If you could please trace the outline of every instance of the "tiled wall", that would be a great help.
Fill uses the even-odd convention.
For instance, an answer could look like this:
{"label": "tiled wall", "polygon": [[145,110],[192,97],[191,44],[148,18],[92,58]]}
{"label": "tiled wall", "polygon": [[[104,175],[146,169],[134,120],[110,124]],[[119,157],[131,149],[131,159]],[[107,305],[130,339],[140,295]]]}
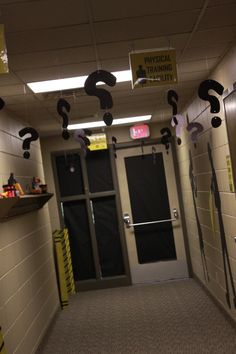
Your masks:
{"label": "tiled wall", "polygon": [[[52,248],[51,227],[47,204],[41,210],[18,216],[0,223],[0,324],[2,328],[7,353],[28,354],[33,353],[46,329],[59,306],[58,293],[55,274]],[[15,120],[5,109],[0,112],[0,187],[7,182],[10,172],[14,172],[14,176],[21,184],[24,189],[28,188],[33,176],[39,176],[44,183],[44,176],[39,141],[32,143],[30,151],[31,156],[29,160],[22,158],[22,143],[17,132],[25,126]]]}
{"label": "tiled wall", "polygon": [[[211,118],[215,115],[210,113],[209,102],[203,101],[197,95],[185,110],[184,116],[189,118],[189,122],[193,121],[201,123],[205,129],[199,136],[196,148],[190,140],[190,133],[183,129],[182,137],[182,144],[177,148],[178,160],[180,171],[182,189],[189,241],[191,258],[194,273],[205,285],[214,296],[235,320],[236,318],[236,311],[233,305],[233,293],[229,278],[229,271],[227,270],[231,303],[231,309],[229,309],[226,300],[226,288],[221,241],[222,232],[220,233],[218,212],[214,202],[210,203],[211,192],[212,170],[209,158],[207,146],[208,142],[212,152],[213,162],[219,188],[222,209],[223,227],[225,232],[225,236],[235,287],[236,289],[236,244],[233,237],[236,236],[236,199],[235,194],[230,191],[229,181],[226,162],[226,156],[229,155],[229,149],[223,103],[222,99],[219,99],[221,104],[221,110],[217,115],[222,118],[222,125],[218,128],[211,128]],[[236,79],[236,48],[234,48],[224,59],[215,71],[209,78],[216,80],[223,85],[225,89],[231,88]],[[197,189],[197,195],[195,199],[204,242],[204,249],[209,276],[209,281],[204,275],[202,257],[199,241],[199,233],[196,220],[196,214],[194,208],[192,191],[189,176],[189,152],[191,152],[193,163],[193,173],[195,178]],[[219,97],[213,90],[208,93]],[[214,218],[210,218],[213,212]]]}

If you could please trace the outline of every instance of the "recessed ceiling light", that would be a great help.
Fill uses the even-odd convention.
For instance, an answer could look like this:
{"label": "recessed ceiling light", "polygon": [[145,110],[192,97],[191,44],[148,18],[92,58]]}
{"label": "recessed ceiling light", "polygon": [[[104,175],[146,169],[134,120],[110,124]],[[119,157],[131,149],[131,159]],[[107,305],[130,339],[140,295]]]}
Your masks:
{"label": "recessed ceiling light", "polygon": [[[134,123],[138,122],[147,121],[151,119],[151,115],[147,115],[143,116],[140,116],[123,118],[115,119],[113,121],[112,126],[117,125],[121,125],[125,124]],[[86,129],[93,128],[105,127],[107,125],[103,122],[105,121],[92,121],[94,122],[81,123],[75,124],[71,124],[67,126],[68,130]]]}
{"label": "recessed ceiling light", "polygon": [[[27,83],[27,84],[31,90],[35,93],[49,92],[66,90],[76,88],[80,88],[84,87],[85,80],[86,80],[88,76],[80,76],[76,77],[60,79],[43,81]],[[116,83],[120,82],[131,81],[131,71],[129,70],[126,70],[122,71],[112,72],[112,74],[117,78]],[[97,85],[103,85],[104,83],[102,82],[98,82]]]}

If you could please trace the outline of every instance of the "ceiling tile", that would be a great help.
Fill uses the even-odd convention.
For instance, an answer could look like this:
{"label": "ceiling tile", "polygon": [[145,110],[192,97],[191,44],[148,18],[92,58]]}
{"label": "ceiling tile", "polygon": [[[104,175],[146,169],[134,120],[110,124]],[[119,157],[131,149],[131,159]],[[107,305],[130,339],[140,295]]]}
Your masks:
{"label": "ceiling tile", "polygon": [[148,37],[167,36],[179,33],[190,32],[196,19],[197,19],[198,11],[188,11],[190,12],[171,13],[167,15],[165,14],[160,16],[156,15],[145,17],[127,19],[125,18],[121,20],[103,22],[99,23],[95,23],[96,38],[98,43],[119,41],[124,40],[134,40]]}
{"label": "ceiling tile", "polygon": [[[198,30],[194,35],[191,42],[189,48],[193,47],[206,46],[211,45],[209,46],[217,45],[221,43],[231,42],[235,40],[236,32],[236,25],[233,25],[235,26],[213,28],[202,30]],[[217,41],[212,40],[217,37]]]}
{"label": "ceiling tile", "polygon": [[[5,23],[7,33],[8,32],[27,31],[37,29],[64,27],[71,25],[83,24],[87,22],[87,10],[85,1],[71,0],[61,1],[63,0],[52,0],[48,1],[15,1],[11,3],[5,1],[5,4],[1,6],[2,18],[2,22]],[[12,13],[17,14],[17,21],[12,21]]]}
{"label": "ceiling tile", "polygon": [[207,9],[199,25],[199,30],[212,28],[217,27],[236,25],[236,15],[235,17],[236,10],[236,3],[234,2],[233,4],[229,4],[226,6],[224,5],[215,7],[211,7]]}
{"label": "ceiling tile", "polygon": [[95,21],[102,21],[114,19],[126,18],[143,16],[157,14],[165,15],[167,13],[173,13],[181,11],[191,10],[196,9],[200,10],[205,0],[180,0],[176,1],[168,0],[163,1],[149,0],[146,7],[144,3],[140,4],[133,0],[128,1],[126,0],[113,1],[107,0],[93,0],[92,2],[93,16]]}
{"label": "ceiling tile", "polygon": [[11,67],[15,70],[25,70],[53,66],[57,67],[61,65],[69,64],[73,64],[83,62],[94,61],[94,50],[92,46],[87,46],[83,47],[67,48],[66,49],[38,52],[22,54],[11,54]]}
{"label": "ceiling tile", "polygon": [[79,26],[75,26],[55,28],[38,30],[34,30],[25,32],[6,33],[6,41],[9,54],[14,54],[34,52],[56,50],[64,48],[76,47],[84,45],[91,45],[91,40],[89,26],[87,25],[81,25]]}

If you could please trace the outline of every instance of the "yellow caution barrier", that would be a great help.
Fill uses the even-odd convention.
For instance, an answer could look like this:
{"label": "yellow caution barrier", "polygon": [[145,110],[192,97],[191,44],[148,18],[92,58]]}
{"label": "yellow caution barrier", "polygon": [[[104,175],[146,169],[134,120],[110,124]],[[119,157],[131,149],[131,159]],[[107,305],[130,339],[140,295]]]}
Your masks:
{"label": "yellow caution barrier", "polygon": [[70,246],[69,242],[68,229],[63,229],[61,230],[55,230],[53,233],[53,237],[55,249],[56,266],[57,272],[60,300],[62,309],[63,308],[69,305],[69,295],[75,293],[75,285],[72,266]]}

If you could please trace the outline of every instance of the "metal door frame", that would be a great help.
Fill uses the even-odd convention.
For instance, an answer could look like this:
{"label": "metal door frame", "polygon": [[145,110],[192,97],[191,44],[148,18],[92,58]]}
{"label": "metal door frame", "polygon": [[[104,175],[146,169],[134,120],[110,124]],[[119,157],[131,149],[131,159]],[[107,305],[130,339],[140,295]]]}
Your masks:
{"label": "metal door frame", "polygon": [[[185,220],[184,205],[181,190],[181,185],[179,169],[175,141],[175,137],[171,136],[169,139],[170,147],[172,152],[174,172],[175,172],[175,177],[177,190],[177,194],[179,203],[179,208],[180,210],[179,215],[181,219],[182,228],[183,234],[183,239],[185,248],[187,267],[188,267],[189,277],[193,277],[192,265],[191,261],[189,243],[187,233],[186,218]],[[132,148],[136,147],[140,147],[141,142],[144,146],[148,146],[156,144],[162,144],[162,138],[156,138],[152,139],[142,140],[137,141],[133,141],[115,144],[115,148],[116,150]],[[116,165],[115,167],[116,175],[117,175]],[[114,149],[114,146],[111,147]]]}
{"label": "metal door frame", "polygon": [[[86,160],[81,149],[71,149],[53,152],[51,152],[51,157],[55,188],[61,228],[65,227],[62,207],[62,203],[68,201],[85,200],[88,217],[89,228],[90,232],[96,279],[83,280],[75,282],[77,291],[85,291],[113,287],[126,286],[131,285],[131,276],[128,258],[128,254],[122,218],[122,212],[117,176],[115,168],[115,160],[113,152],[113,145],[109,145],[108,148],[109,152],[113,184],[113,191],[108,191],[92,193],[89,192],[89,184],[86,165]],[[101,278],[99,255],[95,229],[92,217],[90,205],[90,199],[94,198],[105,197],[108,196],[115,196],[117,219],[119,230],[120,240],[124,266],[125,274],[123,275],[111,277]],[[78,153],[80,157],[81,166],[84,185],[84,194],[65,197],[60,197],[59,181],[58,181],[56,165],[56,157],[66,154]]]}

